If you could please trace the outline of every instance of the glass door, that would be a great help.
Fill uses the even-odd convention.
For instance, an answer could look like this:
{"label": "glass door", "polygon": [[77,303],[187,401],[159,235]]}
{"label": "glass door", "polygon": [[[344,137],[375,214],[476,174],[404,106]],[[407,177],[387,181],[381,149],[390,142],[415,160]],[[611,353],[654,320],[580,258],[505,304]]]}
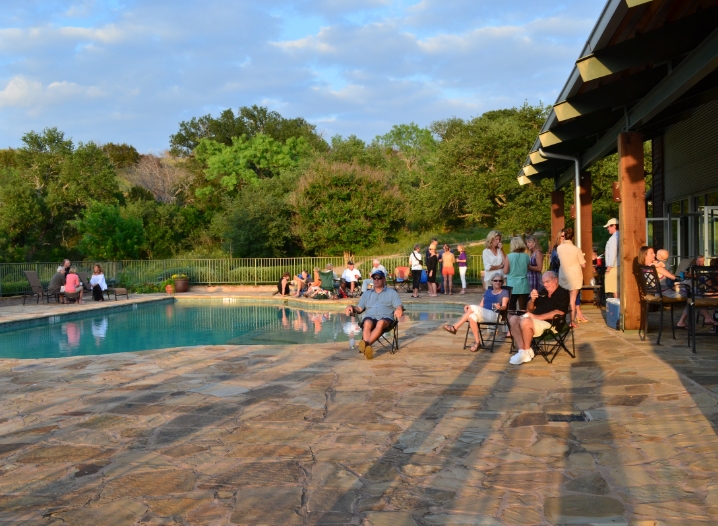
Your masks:
{"label": "glass door", "polygon": [[712,258],[718,256],[718,240],[716,236],[718,232],[718,206],[706,206],[702,207],[702,214],[700,217],[699,240],[699,245],[701,253],[707,258]]}

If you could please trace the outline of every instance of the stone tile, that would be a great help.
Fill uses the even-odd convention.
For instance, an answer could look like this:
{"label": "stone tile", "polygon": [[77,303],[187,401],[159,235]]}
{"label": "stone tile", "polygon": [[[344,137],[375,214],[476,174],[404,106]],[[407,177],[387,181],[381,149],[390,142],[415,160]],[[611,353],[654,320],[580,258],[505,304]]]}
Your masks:
{"label": "stone tile", "polygon": [[625,509],[621,502],[610,497],[566,495],[568,496],[547,498],[544,502],[544,513],[549,522],[556,524],[610,523],[623,522]]}
{"label": "stone tile", "polygon": [[417,523],[409,512],[369,512],[365,514],[367,526],[418,526]]}
{"label": "stone tile", "polygon": [[302,503],[302,490],[301,486],[285,487],[249,488],[240,489],[230,519],[232,523],[249,526],[262,525],[272,526],[280,524],[289,526],[304,524],[304,519],[298,513]]}

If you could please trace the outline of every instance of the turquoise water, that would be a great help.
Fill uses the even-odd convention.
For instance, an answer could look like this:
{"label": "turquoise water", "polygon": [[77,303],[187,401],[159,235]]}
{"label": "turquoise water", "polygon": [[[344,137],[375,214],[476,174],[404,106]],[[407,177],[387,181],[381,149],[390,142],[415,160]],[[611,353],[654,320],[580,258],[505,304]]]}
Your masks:
{"label": "turquoise water", "polygon": [[[105,354],[197,345],[221,345],[294,344],[348,342],[350,333],[358,330],[351,318],[338,311],[313,311],[269,305],[253,305],[229,303],[218,301],[184,301],[137,305],[121,310],[114,309],[65,321],[62,317],[39,320],[32,325],[12,330],[0,329],[0,358],[45,358]],[[407,320],[452,319],[460,316],[460,311],[451,308],[414,306],[402,319]]]}

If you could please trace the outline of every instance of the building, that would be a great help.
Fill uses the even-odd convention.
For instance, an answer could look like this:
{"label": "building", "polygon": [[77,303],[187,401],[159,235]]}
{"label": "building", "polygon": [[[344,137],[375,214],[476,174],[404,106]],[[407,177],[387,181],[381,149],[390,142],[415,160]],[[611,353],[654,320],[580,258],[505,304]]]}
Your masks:
{"label": "building", "polygon": [[[591,175],[585,170],[605,156],[618,152],[619,164],[614,194],[619,203],[621,268],[620,283],[624,330],[637,330],[640,322],[639,294],[634,269],[639,248],[645,244],[668,248],[672,255],[684,258],[700,253],[713,258],[718,248],[716,229],[718,217],[718,0],[608,0],[519,174],[519,183],[525,185],[550,176],[555,184],[552,202],[552,234],[564,226],[564,188],[579,192],[580,209],[576,221],[577,236],[585,253],[591,254]],[[653,187],[646,188],[643,161],[643,141],[652,141],[653,169]],[[586,269],[585,282],[590,279],[590,269]]]}

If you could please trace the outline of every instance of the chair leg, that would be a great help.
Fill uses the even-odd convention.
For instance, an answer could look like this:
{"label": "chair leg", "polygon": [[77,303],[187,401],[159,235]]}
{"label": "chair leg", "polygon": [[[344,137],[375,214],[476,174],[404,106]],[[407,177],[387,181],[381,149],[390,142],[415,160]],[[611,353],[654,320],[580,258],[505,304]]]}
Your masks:
{"label": "chair leg", "polygon": [[645,341],[647,333],[647,327],[648,305],[646,301],[642,302],[640,329],[639,330],[639,336],[641,339],[641,341]]}
{"label": "chair leg", "polygon": [[671,315],[671,324],[673,339],[676,340],[675,330],[674,313],[674,305],[672,304],[670,305]]}
{"label": "chair leg", "polygon": [[660,316],[660,320],[658,336],[657,340],[656,345],[660,345],[660,341],[662,332],[663,323],[664,307],[662,303],[661,302],[660,309],[661,309]]}

